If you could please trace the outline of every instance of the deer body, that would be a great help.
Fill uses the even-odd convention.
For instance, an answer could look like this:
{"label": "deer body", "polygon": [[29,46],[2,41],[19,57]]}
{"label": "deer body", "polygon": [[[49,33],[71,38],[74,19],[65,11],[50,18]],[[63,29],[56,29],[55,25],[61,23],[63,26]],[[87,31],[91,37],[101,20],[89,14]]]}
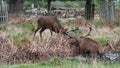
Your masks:
{"label": "deer body", "polygon": [[52,31],[56,33],[66,34],[67,29],[63,29],[65,28],[62,26],[57,18],[58,17],[52,16],[43,16],[39,18],[37,22],[38,25],[36,30],[35,31],[34,37],[36,33],[39,29],[40,31],[39,30],[40,35],[41,39],[42,37],[42,33],[45,29],[49,29],[51,33],[51,37],[52,35]]}
{"label": "deer body", "polygon": [[94,40],[86,37],[80,37],[78,41],[79,41],[80,49],[80,53],[85,55],[89,55],[90,57],[95,58],[96,58],[98,54],[100,57],[103,56],[104,52],[104,49],[102,45]]}

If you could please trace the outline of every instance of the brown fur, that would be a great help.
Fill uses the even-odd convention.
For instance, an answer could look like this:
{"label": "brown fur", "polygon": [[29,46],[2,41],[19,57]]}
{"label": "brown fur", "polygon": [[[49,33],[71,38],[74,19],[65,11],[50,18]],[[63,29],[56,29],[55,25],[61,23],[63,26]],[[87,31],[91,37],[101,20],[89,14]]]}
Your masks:
{"label": "brown fur", "polygon": [[80,52],[81,54],[88,55],[92,57],[93,58],[97,57],[97,55],[102,56],[104,54],[104,50],[103,46],[94,40],[91,39],[86,37],[81,37],[79,38]]}
{"label": "brown fur", "polygon": [[[49,29],[51,33],[52,36],[52,31],[56,33],[60,33],[65,35],[67,30],[68,29],[64,29],[64,27],[62,27],[58,19],[56,18],[58,17],[52,16],[43,16],[39,18],[37,23],[38,25],[37,29],[36,29],[35,33],[40,29],[41,29],[39,33],[40,33],[40,37],[42,38],[42,33],[45,29]],[[35,34],[34,35],[35,37]]]}

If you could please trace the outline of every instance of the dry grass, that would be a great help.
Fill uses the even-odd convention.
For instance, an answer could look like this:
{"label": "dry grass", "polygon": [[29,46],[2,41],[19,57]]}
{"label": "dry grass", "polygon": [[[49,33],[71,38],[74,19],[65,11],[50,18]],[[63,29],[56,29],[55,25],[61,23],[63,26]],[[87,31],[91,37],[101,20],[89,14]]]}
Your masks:
{"label": "dry grass", "polygon": [[99,28],[97,29],[93,28],[93,32],[91,34],[93,38],[107,38],[108,37],[112,39],[119,39],[120,35],[120,31],[119,33],[120,29],[120,28],[117,27],[113,29],[111,29],[108,27],[101,27],[103,28]]}
{"label": "dry grass", "polygon": [[[4,64],[4,62],[8,64],[25,63],[31,62],[35,62],[39,61],[46,60],[54,56],[66,57],[69,56],[75,56],[79,53],[78,52],[77,44],[70,44],[76,42],[74,41],[70,41],[73,39],[69,39],[68,41],[68,38],[61,35],[59,35],[51,39],[44,38],[43,42],[38,39],[33,39],[33,33],[28,30],[28,31],[25,30],[18,26],[12,25],[8,25],[5,30],[1,31],[0,30],[1,34],[1,39],[3,40],[0,40],[1,44],[0,46],[4,48],[2,48],[0,49],[1,51],[0,56],[4,56],[0,59]],[[8,48],[15,50],[16,51],[9,51],[10,54],[2,54],[8,50],[6,46],[12,46]],[[5,44],[3,43],[1,42],[5,42]],[[3,57],[6,56],[8,57]],[[1,60],[3,59],[5,60]]]}

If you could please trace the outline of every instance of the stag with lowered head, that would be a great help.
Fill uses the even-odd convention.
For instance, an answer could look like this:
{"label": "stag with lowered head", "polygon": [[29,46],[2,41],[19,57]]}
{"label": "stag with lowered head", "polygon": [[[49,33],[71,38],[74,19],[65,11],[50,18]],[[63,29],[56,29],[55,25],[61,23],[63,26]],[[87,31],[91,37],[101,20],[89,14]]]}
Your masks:
{"label": "stag with lowered head", "polygon": [[59,19],[58,21],[57,17],[53,16],[43,16],[39,18],[37,22],[38,25],[36,30],[35,31],[34,37],[37,31],[38,32],[39,29],[40,31],[39,30],[40,36],[42,40],[42,32],[47,29],[49,29],[51,33],[51,37],[52,35],[52,31],[56,33],[60,33],[61,34],[66,35],[66,33],[67,29],[66,29],[61,25]]}

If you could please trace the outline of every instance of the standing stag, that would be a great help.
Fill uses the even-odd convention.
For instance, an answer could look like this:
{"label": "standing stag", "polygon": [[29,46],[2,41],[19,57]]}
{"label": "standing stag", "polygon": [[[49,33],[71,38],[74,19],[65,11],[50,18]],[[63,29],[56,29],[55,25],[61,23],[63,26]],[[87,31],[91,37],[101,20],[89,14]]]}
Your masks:
{"label": "standing stag", "polygon": [[39,29],[40,31],[39,30],[40,36],[42,40],[42,33],[45,29],[49,29],[51,33],[51,37],[52,35],[52,31],[56,33],[60,33],[61,34],[66,35],[66,33],[67,29],[66,29],[61,25],[59,19],[58,21],[57,17],[53,16],[43,16],[39,18],[37,22],[38,25],[36,30],[35,31],[34,37],[36,33]]}

